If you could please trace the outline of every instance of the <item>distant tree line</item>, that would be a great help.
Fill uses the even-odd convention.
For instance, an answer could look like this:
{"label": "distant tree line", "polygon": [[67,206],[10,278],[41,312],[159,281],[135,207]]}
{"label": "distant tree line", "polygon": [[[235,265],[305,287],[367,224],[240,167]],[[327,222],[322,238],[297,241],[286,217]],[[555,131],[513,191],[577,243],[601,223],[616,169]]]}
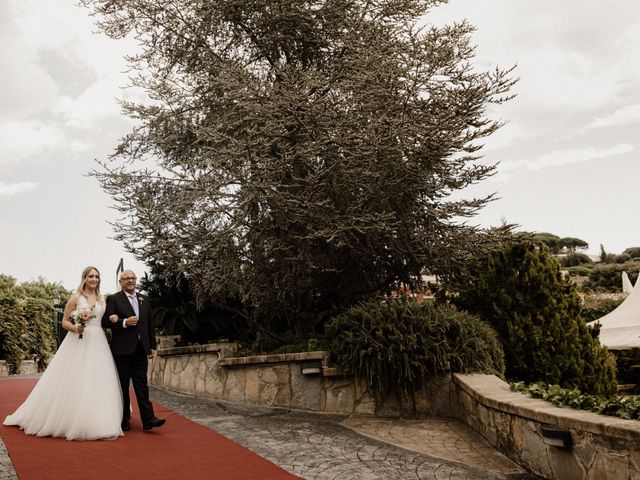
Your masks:
{"label": "distant tree line", "polygon": [[540,232],[538,233],[529,233],[532,237],[533,241],[544,243],[548,248],[552,254],[558,254],[564,252],[576,252],[576,250],[584,250],[590,245],[585,241],[581,239],[573,237],[562,237],[546,232]]}
{"label": "distant tree line", "polygon": [[601,243],[600,247],[599,262],[595,263],[591,256],[579,251],[589,247],[587,242],[575,237],[562,237],[546,232],[540,233],[520,232],[519,235],[544,244],[552,254],[556,255],[561,265],[573,276],[588,276],[588,282],[581,284],[581,288],[602,291],[616,292],[621,290],[621,282],[622,272],[627,272],[631,281],[634,283],[640,269],[640,247],[629,247],[619,254],[609,253]]}

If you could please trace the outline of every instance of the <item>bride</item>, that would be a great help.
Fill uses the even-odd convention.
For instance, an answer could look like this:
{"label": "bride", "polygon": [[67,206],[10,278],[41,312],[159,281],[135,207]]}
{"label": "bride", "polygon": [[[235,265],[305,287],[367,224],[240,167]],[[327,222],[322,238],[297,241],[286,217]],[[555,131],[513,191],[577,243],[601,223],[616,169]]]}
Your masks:
{"label": "bride", "polygon": [[[63,437],[69,440],[88,440],[114,438],[124,435],[121,428],[122,410],[122,393],[116,369],[104,332],[101,327],[101,320],[105,307],[105,301],[100,292],[100,274],[96,268],[89,266],[83,270],[80,285],[67,302],[62,325],[69,332],[55,354],[53,359],[26,400],[13,414],[6,417],[4,425],[19,425],[27,435]],[[76,322],[72,323],[70,318],[75,318]]]}

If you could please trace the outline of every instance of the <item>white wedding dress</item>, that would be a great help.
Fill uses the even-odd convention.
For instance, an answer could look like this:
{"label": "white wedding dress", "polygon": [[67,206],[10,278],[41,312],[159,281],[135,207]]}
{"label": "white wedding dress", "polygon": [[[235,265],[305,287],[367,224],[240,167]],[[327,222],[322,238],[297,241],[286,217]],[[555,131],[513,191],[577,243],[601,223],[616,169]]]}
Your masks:
{"label": "white wedding dress", "polygon": [[[95,318],[91,318],[86,324],[82,340],[77,333],[68,332],[47,368],[25,401],[13,414],[6,417],[3,425],[18,425],[29,435],[61,437],[71,440],[113,439],[124,434],[121,429],[122,413],[122,398],[121,389],[115,365],[105,334],[101,327],[101,319],[105,309],[105,299],[101,297],[94,310]],[[90,307],[85,296],[79,296],[77,309],[85,309]]]}

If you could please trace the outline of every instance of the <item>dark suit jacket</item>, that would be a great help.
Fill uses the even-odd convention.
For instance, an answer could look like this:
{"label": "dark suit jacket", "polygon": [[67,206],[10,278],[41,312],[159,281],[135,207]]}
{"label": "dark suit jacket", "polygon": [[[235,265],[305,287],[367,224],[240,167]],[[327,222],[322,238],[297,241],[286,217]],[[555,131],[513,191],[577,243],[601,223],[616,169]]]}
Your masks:
{"label": "dark suit jacket", "polygon": [[[108,296],[106,300],[106,308],[101,323],[103,328],[110,328],[112,331],[111,350],[114,355],[129,355],[134,353],[138,340],[138,335],[146,353],[149,354],[151,349],[156,349],[155,329],[153,324],[150,303],[146,296],[136,292],[139,306],[139,320],[136,326],[128,326],[123,329],[123,320],[128,317],[136,315],[124,291],[118,293]],[[112,323],[108,317],[115,313],[118,317],[117,323]]]}

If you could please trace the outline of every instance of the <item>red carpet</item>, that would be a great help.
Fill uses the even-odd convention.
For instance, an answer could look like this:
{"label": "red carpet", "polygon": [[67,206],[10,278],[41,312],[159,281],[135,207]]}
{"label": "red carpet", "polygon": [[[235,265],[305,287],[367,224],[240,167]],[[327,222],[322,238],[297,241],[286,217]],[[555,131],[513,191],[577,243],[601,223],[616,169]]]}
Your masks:
{"label": "red carpet", "polygon": [[154,403],[155,415],[168,420],[164,426],[149,433],[143,433],[137,411],[132,415],[132,430],[116,440],[86,441],[68,441],[64,439],[28,436],[19,427],[8,427],[1,425],[7,415],[13,412],[25,399],[38,379],[12,379],[0,381],[0,434],[12,460],[20,480],[114,479],[118,480],[137,479],[171,480],[184,479],[229,479],[234,480],[293,479],[298,478],[243,447],[207,428],[191,421],[159,404]]}

